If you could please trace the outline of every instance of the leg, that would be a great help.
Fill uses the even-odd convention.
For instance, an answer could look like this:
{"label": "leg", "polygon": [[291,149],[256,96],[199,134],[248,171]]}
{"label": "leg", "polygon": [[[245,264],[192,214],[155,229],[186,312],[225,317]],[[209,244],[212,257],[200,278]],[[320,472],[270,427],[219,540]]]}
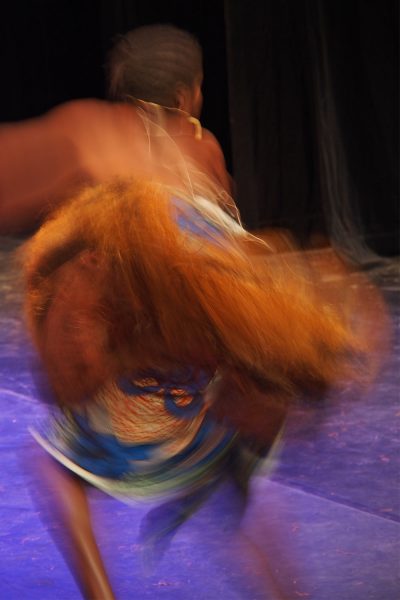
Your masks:
{"label": "leg", "polygon": [[67,540],[71,548],[71,555],[73,571],[84,596],[87,600],[115,600],[95,538],[91,522],[89,506],[83,482],[61,467],[54,461],[46,456],[44,460],[43,475],[52,492],[56,513],[67,534]]}

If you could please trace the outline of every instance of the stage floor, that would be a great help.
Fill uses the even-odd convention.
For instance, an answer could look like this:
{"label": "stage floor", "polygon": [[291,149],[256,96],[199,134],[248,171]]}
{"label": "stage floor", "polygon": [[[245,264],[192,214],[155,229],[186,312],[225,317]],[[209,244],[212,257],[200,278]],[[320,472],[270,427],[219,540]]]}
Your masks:
{"label": "stage floor", "polygon": [[[351,390],[330,398],[316,410],[298,408],[290,417],[281,447],[270,472],[261,472],[253,479],[249,501],[244,514],[242,500],[230,481],[224,482],[205,505],[165,545],[144,553],[138,539],[141,524],[152,508],[146,505],[126,506],[93,490],[91,498],[99,541],[118,600],[161,598],[168,600],[254,600],[275,598],[322,600],[397,600],[400,596],[399,567],[400,550],[399,463],[399,300],[400,280],[398,266],[391,262],[370,272],[382,291],[394,318],[395,334],[391,350],[381,367],[378,379],[362,398],[353,398]],[[81,596],[56,544],[57,526],[46,518],[47,491],[36,487],[34,469],[40,453],[27,429],[43,416],[44,408],[36,401],[30,366],[33,353],[22,326],[20,285],[17,268],[11,259],[19,240],[0,238],[0,596],[6,600],[72,600]]]}

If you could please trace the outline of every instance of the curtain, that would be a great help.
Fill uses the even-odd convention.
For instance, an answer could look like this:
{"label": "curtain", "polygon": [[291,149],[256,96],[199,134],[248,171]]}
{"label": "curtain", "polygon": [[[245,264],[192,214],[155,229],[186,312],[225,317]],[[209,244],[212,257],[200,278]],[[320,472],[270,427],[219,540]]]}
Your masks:
{"label": "curtain", "polygon": [[289,228],[301,243],[308,243],[314,234],[326,235],[358,260],[364,260],[370,252],[397,253],[398,180],[395,166],[398,156],[398,70],[396,48],[398,35],[397,2],[390,0],[381,3],[371,0],[279,0],[262,2],[225,2],[233,164],[239,205],[245,222],[251,228],[268,226]]}

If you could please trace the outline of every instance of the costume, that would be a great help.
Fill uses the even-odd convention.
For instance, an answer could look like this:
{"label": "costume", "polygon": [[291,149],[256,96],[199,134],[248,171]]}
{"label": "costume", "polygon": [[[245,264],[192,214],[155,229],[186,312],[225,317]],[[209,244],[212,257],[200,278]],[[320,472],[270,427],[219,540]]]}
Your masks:
{"label": "costume", "polygon": [[[175,497],[189,497],[213,488],[225,475],[240,452],[237,434],[233,427],[220,424],[209,414],[204,395],[215,374],[212,370],[180,365],[173,371],[158,373],[156,368],[146,373],[138,373],[107,383],[86,403],[72,409],[64,407],[53,408],[50,420],[39,430],[32,430],[33,435],[46,451],[63,465],[92,485],[107,493],[125,501]],[[240,226],[217,206],[198,196],[193,206],[176,197],[171,197],[171,206],[180,229],[188,233],[199,252],[204,240],[224,248],[230,244],[213,221],[216,217],[238,235],[244,233]],[[247,468],[252,470],[260,459],[248,450]],[[247,477],[248,473],[245,468],[242,476]]]}
{"label": "costume", "polygon": [[171,389],[171,376],[165,386],[153,378],[137,380],[132,383],[125,380],[125,387],[130,391],[125,393],[115,384],[100,392],[87,407],[72,411],[63,410],[54,416],[49,429],[41,434],[35,431],[34,436],[48,452],[62,464],[91,484],[105,492],[126,501],[164,498],[191,494],[214,483],[223,475],[230,458],[229,453],[235,442],[235,432],[216,423],[206,412],[203,396],[204,385],[208,378],[203,376],[199,389],[191,376],[189,385],[179,381],[173,382],[180,387]]}
{"label": "costume", "polygon": [[[139,179],[124,179],[87,189],[57,212],[26,246],[25,263],[28,321],[59,411],[48,430],[33,435],[60,462],[100,489],[121,498],[188,496],[213,488],[244,446],[246,458],[245,479],[279,432],[279,428],[254,453],[250,452],[252,431],[271,421],[276,408],[284,406],[297,391],[331,384],[343,367],[339,359],[354,348],[354,340],[339,315],[318,301],[312,283],[245,230],[219,206],[215,187],[179,154],[168,151],[169,137],[157,122],[149,125],[149,147],[163,170],[181,171],[180,187]],[[215,380],[227,378],[231,382],[219,399],[212,400]]]}

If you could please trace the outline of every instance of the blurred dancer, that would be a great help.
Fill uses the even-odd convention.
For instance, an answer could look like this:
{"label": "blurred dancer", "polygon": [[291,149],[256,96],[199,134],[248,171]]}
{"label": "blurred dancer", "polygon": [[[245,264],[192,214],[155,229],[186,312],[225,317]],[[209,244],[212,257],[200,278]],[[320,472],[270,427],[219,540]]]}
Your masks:
{"label": "blurred dancer", "polygon": [[166,25],[154,25],[134,30],[121,37],[110,54],[108,65],[109,90],[112,102],[91,99],[72,101],[57,107],[42,117],[18,123],[0,125],[0,233],[6,234],[31,231],[54,208],[86,185],[105,181],[114,176],[140,176],[151,177],[171,184],[192,185],[195,180],[199,186],[203,175],[216,186],[216,196],[222,204],[231,196],[231,183],[220,146],[213,135],[202,127],[198,121],[202,105],[201,85],[203,76],[201,47],[192,35],[175,27]]}
{"label": "blurred dancer", "polygon": [[84,481],[121,499],[178,498],[160,535],[168,533],[193,511],[229,470],[244,489],[254,464],[267,453],[281,429],[291,398],[299,393],[318,394],[350,373],[351,356],[365,353],[361,342],[350,332],[340,310],[320,296],[312,275],[301,265],[272,254],[266,246],[241,228],[231,197],[230,181],[218,143],[200,124],[202,66],[200,48],[191,35],[169,26],[151,26],[130,32],[116,44],[109,61],[110,92],[118,101],[114,104],[91,100],[69,103],[30,123],[4,126],[1,135],[5,154],[0,173],[3,230],[18,231],[29,229],[51,211],[52,215],[28,244],[25,253],[28,321],[50,386],[50,396],[56,408],[47,428],[33,434],[53,459],[46,470],[56,494],[56,506],[71,538],[76,572],[86,598],[114,598],[92,530]]}

